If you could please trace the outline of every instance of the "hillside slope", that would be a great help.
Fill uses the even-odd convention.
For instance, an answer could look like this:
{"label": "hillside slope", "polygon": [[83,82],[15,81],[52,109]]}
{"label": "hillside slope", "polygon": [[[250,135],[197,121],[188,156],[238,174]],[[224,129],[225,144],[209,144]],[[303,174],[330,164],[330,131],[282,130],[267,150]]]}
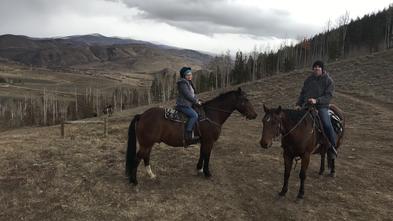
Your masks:
{"label": "hillside slope", "polygon": [[[117,113],[109,119],[109,138],[102,137],[102,127],[95,125],[79,125],[66,126],[66,139],[61,139],[59,126],[21,129],[0,133],[0,219],[9,220],[23,219],[36,220],[72,219],[77,220],[158,220],[323,220],[389,220],[393,215],[391,208],[393,204],[393,176],[390,171],[393,166],[393,136],[391,129],[393,125],[393,103],[391,99],[393,88],[393,50],[380,53],[333,63],[326,65],[336,83],[335,103],[344,110],[347,120],[347,133],[339,153],[336,178],[318,177],[319,159],[316,155],[312,157],[306,182],[306,193],[304,201],[300,203],[295,202],[299,181],[299,165],[293,170],[289,184],[289,191],[286,198],[277,198],[282,183],[284,171],[280,145],[277,141],[271,149],[262,149],[258,144],[261,134],[263,110],[262,105],[292,107],[295,101],[305,78],[310,70],[299,70],[286,74],[280,74],[241,86],[247,92],[259,115],[256,120],[247,121],[237,113],[233,114],[223,126],[221,136],[213,150],[211,161],[212,179],[197,176],[195,169],[199,153],[197,148],[186,149],[169,147],[163,144],[153,147],[150,163],[159,180],[150,180],[141,163],[139,170],[139,186],[135,187],[128,184],[124,172],[125,148],[129,123],[133,116],[145,110],[148,106]],[[200,95],[205,101],[216,95],[218,91]],[[174,101],[160,105],[170,107]]]}

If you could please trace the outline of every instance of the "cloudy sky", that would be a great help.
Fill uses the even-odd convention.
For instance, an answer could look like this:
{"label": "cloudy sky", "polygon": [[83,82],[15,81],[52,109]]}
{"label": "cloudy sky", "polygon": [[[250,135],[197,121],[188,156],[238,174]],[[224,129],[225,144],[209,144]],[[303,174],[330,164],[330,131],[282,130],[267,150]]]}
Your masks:
{"label": "cloudy sky", "polygon": [[255,47],[260,50],[274,47],[284,42],[292,42],[305,36],[310,37],[315,34],[326,29],[329,19],[334,27],[338,18],[348,10],[351,19],[366,14],[378,11],[389,6],[393,0],[354,1],[334,0],[312,1],[306,0],[288,1],[276,0],[147,0],[5,0],[0,0],[0,34],[16,34],[37,37],[50,37],[97,33],[109,36],[116,36],[130,38],[181,47],[216,53],[221,53],[229,50],[233,52],[238,50],[251,51]]}

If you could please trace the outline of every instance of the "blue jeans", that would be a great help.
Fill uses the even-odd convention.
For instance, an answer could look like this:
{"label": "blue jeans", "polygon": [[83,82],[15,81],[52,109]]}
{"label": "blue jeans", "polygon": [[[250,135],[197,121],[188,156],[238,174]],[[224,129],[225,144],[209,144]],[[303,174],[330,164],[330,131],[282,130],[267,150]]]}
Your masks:
{"label": "blue jeans", "polygon": [[333,148],[335,148],[336,142],[336,135],[333,128],[330,117],[328,112],[328,108],[322,108],[318,109],[318,114],[320,118],[323,125],[323,129]]}
{"label": "blue jeans", "polygon": [[188,118],[188,120],[186,124],[186,131],[191,132],[193,128],[195,123],[196,123],[198,119],[198,115],[195,110],[194,111],[191,107],[185,106],[177,106],[176,109],[181,112],[185,114]]}

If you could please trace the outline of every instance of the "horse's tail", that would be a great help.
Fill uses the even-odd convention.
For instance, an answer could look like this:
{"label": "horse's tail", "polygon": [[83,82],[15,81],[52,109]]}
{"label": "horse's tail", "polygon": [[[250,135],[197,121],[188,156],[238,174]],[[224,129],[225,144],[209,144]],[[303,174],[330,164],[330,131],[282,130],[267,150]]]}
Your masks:
{"label": "horse's tail", "polygon": [[338,149],[340,146],[342,142],[345,132],[345,122],[346,124],[344,113],[339,107],[333,104],[331,104],[330,103],[329,108],[334,111],[333,112],[337,114],[340,119],[342,119],[342,131],[341,133],[337,135],[337,141],[336,148]]}
{"label": "horse's tail", "polygon": [[130,123],[128,131],[128,140],[126,156],[126,166],[125,164],[126,170],[126,175],[130,177],[131,176],[131,172],[135,164],[136,158],[136,148],[137,144],[136,133],[136,124],[138,120],[139,120],[141,115],[137,114]]}

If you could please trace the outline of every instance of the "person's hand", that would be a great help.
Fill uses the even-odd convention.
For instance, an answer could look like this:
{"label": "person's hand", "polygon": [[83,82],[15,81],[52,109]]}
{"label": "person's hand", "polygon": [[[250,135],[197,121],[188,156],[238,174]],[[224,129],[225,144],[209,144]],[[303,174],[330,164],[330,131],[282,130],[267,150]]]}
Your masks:
{"label": "person's hand", "polygon": [[317,103],[317,100],[313,98],[309,98],[308,101],[308,103],[313,104],[313,105]]}
{"label": "person's hand", "polygon": [[198,105],[196,106],[202,106],[202,101],[200,100],[198,100],[196,104]]}
{"label": "person's hand", "polygon": [[301,110],[301,106],[297,105],[293,108],[296,110]]}

